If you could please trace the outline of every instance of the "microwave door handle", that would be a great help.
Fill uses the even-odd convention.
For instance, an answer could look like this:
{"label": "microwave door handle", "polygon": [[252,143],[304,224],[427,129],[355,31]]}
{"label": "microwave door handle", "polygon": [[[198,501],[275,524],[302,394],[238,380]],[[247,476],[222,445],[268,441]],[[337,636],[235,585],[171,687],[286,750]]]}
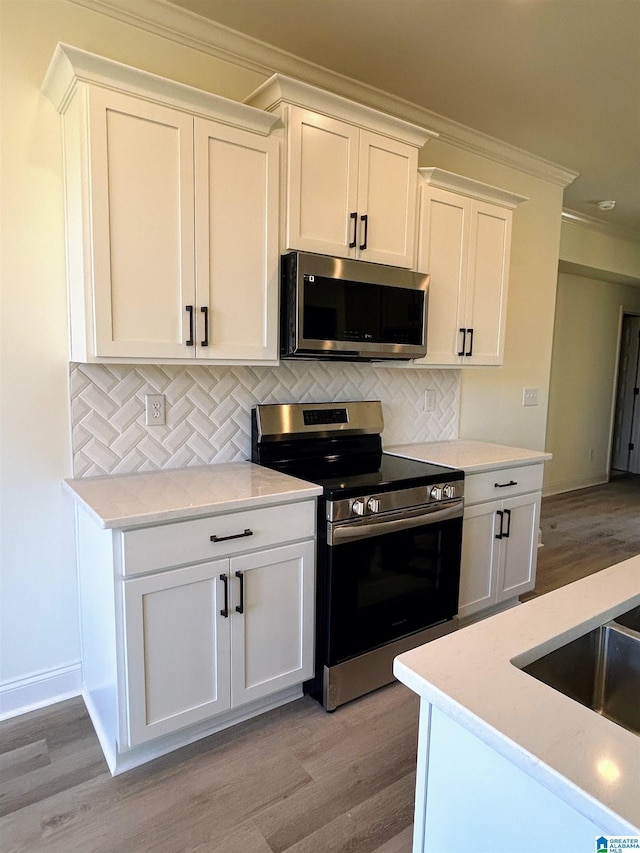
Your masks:
{"label": "microwave door handle", "polygon": [[357,211],[350,213],[350,218],[353,222],[353,239],[349,244],[349,248],[355,248],[357,243]]}

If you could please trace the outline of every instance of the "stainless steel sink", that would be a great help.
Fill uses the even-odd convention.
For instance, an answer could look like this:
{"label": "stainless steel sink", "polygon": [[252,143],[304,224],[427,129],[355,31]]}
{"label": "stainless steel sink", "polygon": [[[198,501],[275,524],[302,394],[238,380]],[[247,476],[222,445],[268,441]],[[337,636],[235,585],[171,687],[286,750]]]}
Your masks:
{"label": "stainless steel sink", "polygon": [[[640,736],[640,631],[635,631],[626,623],[634,620],[637,625],[640,612],[639,607],[594,630],[521,668],[525,672],[569,697]],[[627,622],[621,621],[628,616]]]}
{"label": "stainless steel sink", "polygon": [[614,618],[614,622],[633,630],[633,631],[640,632],[640,606],[638,606]]}

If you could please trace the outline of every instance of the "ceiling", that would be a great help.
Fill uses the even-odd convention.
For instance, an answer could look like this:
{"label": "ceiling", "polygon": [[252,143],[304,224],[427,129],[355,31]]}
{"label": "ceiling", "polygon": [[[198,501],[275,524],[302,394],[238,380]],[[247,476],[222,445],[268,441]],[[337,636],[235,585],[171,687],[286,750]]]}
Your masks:
{"label": "ceiling", "polygon": [[[172,0],[173,4],[331,70],[387,92],[580,174],[565,190],[564,207],[640,235],[640,0]],[[616,201],[615,209],[605,214],[597,208],[598,200]]]}

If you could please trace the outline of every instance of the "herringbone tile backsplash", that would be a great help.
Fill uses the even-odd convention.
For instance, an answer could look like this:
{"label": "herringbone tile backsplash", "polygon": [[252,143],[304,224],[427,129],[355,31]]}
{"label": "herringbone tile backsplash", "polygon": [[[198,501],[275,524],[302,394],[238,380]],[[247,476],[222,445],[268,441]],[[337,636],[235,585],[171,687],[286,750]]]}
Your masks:
{"label": "herringbone tile backsplash", "polygon": [[[74,477],[142,471],[250,459],[250,410],[258,403],[314,402],[381,399],[385,423],[383,440],[386,445],[457,438],[458,430],[460,375],[458,370],[408,369],[349,363],[291,362],[275,367],[218,367],[166,365],[102,365],[72,364],[70,377]],[[166,426],[145,426],[144,397],[151,392],[166,395]],[[433,412],[424,412],[424,391],[435,390],[436,405]]]}

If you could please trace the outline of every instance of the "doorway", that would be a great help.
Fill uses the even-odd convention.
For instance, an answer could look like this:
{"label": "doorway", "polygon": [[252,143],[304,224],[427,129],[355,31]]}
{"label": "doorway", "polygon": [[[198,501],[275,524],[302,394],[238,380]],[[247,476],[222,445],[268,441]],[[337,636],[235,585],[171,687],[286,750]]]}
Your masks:
{"label": "doorway", "polygon": [[611,470],[640,474],[640,315],[624,314],[623,316],[614,420],[611,462]]}

